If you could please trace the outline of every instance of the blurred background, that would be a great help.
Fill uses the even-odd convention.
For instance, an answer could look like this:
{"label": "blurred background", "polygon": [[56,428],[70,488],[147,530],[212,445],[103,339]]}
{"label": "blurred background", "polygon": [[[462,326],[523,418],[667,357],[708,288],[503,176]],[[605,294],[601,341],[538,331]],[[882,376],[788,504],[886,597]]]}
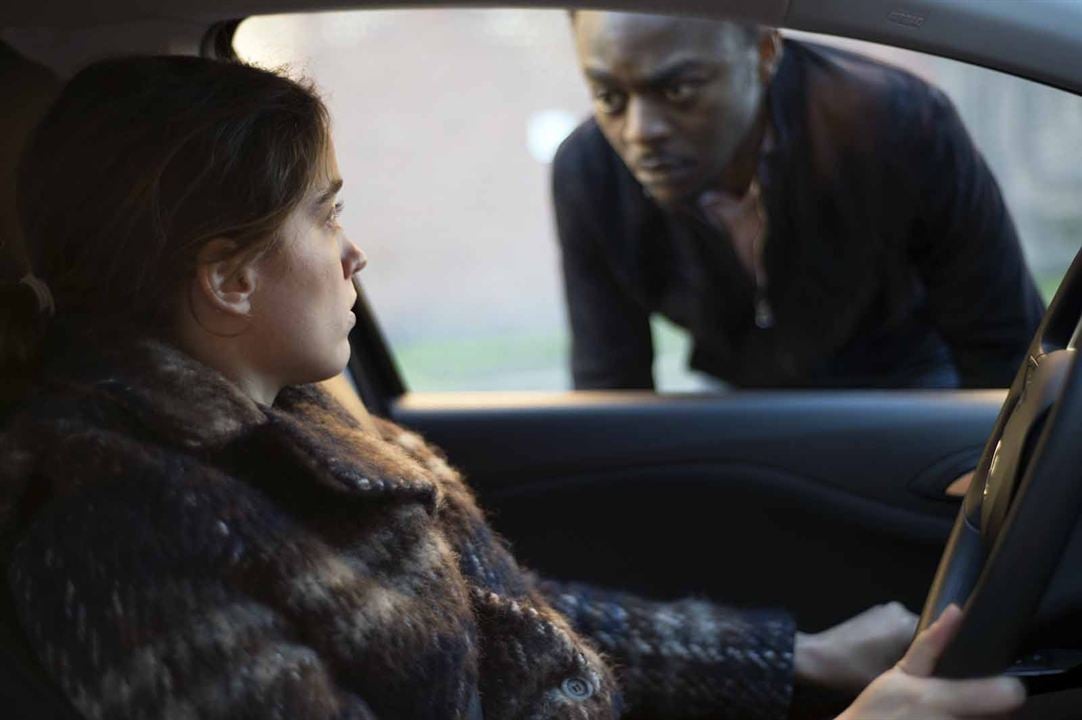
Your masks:
{"label": "blurred background", "polygon": [[[549,186],[550,161],[559,143],[590,111],[589,96],[576,68],[568,16],[559,10],[416,9],[251,17],[239,27],[234,44],[241,58],[315,81],[332,111],[339,162],[345,179],[343,224],[371,260],[362,280],[409,389],[416,391],[477,390],[557,390],[570,388],[567,328]],[[995,72],[939,58],[861,42],[791,33],[794,37],[841,45],[907,68],[943,88],[957,106],[974,139],[997,176],[1020,233],[1029,263],[1048,299],[1082,241],[1082,98]],[[689,344],[682,331],[663,321],[655,322],[655,373],[660,391],[710,390],[718,385],[684,367]]]}

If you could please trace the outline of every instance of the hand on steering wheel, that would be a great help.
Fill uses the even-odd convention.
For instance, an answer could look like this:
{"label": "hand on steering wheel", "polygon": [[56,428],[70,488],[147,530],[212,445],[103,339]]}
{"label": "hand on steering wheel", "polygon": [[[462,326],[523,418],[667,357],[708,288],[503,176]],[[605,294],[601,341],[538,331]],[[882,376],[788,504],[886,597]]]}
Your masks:
{"label": "hand on steering wheel", "polygon": [[948,680],[930,677],[941,654],[960,627],[962,614],[956,605],[950,605],[937,620],[919,634],[901,661],[892,669],[877,678],[837,720],[952,720],[963,718],[970,720],[1000,717],[1021,707],[1025,699],[1025,691],[1021,682],[1015,678],[1001,677],[961,680]]}
{"label": "hand on steering wheel", "polygon": [[876,678],[889,669],[901,658],[913,640],[918,618],[899,603],[889,603],[871,608],[837,625],[815,634],[797,633],[794,654],[794,668],[797,683],[829,689],[842,694],[847,698],[853,698]]}

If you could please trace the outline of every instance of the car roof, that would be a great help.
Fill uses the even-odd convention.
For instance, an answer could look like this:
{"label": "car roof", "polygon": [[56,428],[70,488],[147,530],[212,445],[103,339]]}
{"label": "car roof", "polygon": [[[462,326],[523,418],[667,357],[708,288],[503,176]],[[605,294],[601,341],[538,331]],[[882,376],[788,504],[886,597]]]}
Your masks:
{"label": "car roof", "polygon": [[[738,18],[786,28],[834,34],[911,48],[1001,70],[1078,93],[1082,92],[1082,2],[1075,0],[996,2],[989,0],[912,0],[900,6],[895,0],[609,0],[601,3],[586,1],[576,6]],[[567,7],[568,3],[539,0],[516,0],[512,3],[432,0],[219,0],[47,0],[43,2],[12,2],[0,4],[0,28],[75,28],[136,21],[166,21],[206,27],[218,22],[255,15],[326,10],[401,7],[468,6]]]}

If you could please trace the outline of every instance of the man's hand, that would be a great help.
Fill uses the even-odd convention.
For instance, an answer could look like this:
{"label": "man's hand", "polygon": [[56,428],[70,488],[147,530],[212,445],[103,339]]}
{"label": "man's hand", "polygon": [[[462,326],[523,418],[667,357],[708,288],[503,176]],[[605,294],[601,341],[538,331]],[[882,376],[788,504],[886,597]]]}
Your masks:
{"label": "man's hand", "polygon": [[918,618],[898,602],[874,607],[838,625],[817,634],[797,633],[794,656],[796,681],[802,684],[813,685],[845,693],[852,698],[877,677],[889,669],[902,657],[913,638]]}
{"label": "man's hand", "polygon": [[1000,718],[1022,706],[1025,699],[1024,687],[1016,678],[1001,677],[969,680],[946,680],[929,677],[940,654],[957,631],[963,613],[952,604],[936,621],[917,637],[903,659],[892,669],[875,680],[837,720],[942,720]]}

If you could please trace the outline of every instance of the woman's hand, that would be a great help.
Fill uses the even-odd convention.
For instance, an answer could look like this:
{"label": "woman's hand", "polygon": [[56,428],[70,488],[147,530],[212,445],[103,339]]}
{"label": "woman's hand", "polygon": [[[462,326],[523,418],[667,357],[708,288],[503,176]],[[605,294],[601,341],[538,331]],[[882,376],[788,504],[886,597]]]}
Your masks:
{"label": "woman's hand", "polygon": [[797,633],[794,655],[795,675],[798,683],[817,686],[843,693],[849,698],[854,697],[873,680],[892,667],[902,656],[913,640],[918,618],[898,602],[874,607],[836,626],[817,634]]}
{"label": "woman's hand", "polygon": [[1021,707],[1025,699],[1025,689],[1016,678],[1000,677],[969,680],[948,680],[929,677],[939,656],[960,625],[961,611],[952,604],[937,620],[916,638],[906,654],[896,666],[876,679],[837,720],[943,720],[992,718],[1001,717]]}

